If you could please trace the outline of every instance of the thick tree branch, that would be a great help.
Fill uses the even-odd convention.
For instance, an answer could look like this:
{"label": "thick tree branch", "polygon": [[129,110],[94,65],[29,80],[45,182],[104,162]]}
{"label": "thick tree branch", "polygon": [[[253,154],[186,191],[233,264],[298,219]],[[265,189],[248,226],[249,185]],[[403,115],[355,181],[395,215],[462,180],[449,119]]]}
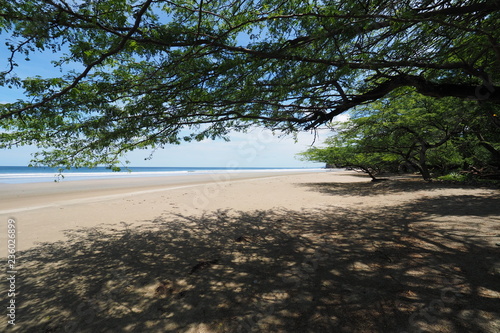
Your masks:
{"label": "thick tree branch", "polygon": [[420,93],[426,96],[439,98],[446,97],[455,97],[463,99],[474,100],[480,101],[485,100],[495,103],[500,103],[500,86],[486,85],[485,84],[473,85],[438,83],[431,82],[419,76],[403,74],[391,78],[380,84],[368,91],[352,98],[348,101],[334,107],[333,111],[327,113],[317,114],[313,117],[319,117],[306,127],[307,130],[331,120],[336,116],[354,107],[377,100],[382,98],[395,89],[402,87],[414,87]]}

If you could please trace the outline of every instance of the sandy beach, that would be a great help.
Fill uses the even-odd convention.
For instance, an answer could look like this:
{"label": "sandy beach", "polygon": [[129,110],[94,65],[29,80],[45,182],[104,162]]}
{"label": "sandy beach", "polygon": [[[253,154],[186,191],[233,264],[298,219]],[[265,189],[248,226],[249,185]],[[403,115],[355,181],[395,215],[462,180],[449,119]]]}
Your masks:
{"label": "sandy beach", "polygon": [[[0,184],[0,217],[4,229],[0,234],[1,258],[7,257],[7,221],[11,218],[16,223],[15,325],[9,325],[7,315],[0,316],[0,330],[23,332],[448,332],[500,332],[500,227],[500,193],[498,189],[421,181],[418,177],[397,177],[381,182],[371,182],[369,177],[354,172],[338,171],[318,173],[202,175],[177,177],[118,179],[28,184]],[[1,299],[7,299],[10,285],[6,282],[0,285]],[[8,300],[2,303],[2,310],[8,315]],[[2,272],[9,270],[3,258]]]}

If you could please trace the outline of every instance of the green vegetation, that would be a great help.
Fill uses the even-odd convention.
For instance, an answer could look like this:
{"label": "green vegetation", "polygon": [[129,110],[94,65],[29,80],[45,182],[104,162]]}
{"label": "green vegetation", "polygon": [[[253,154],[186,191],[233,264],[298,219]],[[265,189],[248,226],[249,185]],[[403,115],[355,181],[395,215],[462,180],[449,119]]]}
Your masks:
{"label": "green vegetation", "polygon": [[[393,92],[386,98],[358,108],[353,112],[350,120],[344,123],[334,124],[335,135],[325,141],[325,148],[312,148],[299,155],[306,160],[329,163],[341,167],[357,168],[366,172],[375,179],[376,174],[383,172],[394,172],[400,170],[417,170],[426,181],[432,178],[431,172],[437,175],[446,174],[453,170],[480,170],[498,172],[500,165],[500,133],[496,128],[487,124],[488,110],[474,102],[450,98],[435,99],[421,95],[410,89],[400,89]],[[464,178],[453,172],[448,178],[458,180]]]}
{"label": "green vegetation", "polygon": [[[432,98],[454,97],[460,100],[481,102],[481,116],[468,120],[468,115],[451,113],[445,125],[452,126],[463,117],[479,129],[472,145],[453,134],[455,141],[447,139],[448,133],[437,127],[426,144],[421,140],[410,156],[403,156],[409,147],[397,146],[398,152],[383,151],[373,136],[372,141],[380,155],[367,156],[363,150],[357,159],[375,158],[384,164],[396,157],[409,161],[424,173],[426,166],[458,160],[457,153],[466,148],[469,159],[485,160],[480,154],[498,154],[497,148],[491,144],[492,128],[498,129],[500,121],[493,115],[500,100],[500,87],[494,83],[500,73],[500,1],[406,1],[226,0],[198,1],[176,0],[167,1],[101,0],[68,1],[0,0],[0,31],[8,47],[0,75],[0,85],[24,90],[26,99],[0,105],[0,148],[31,144],[40,146],[40,153],[34,157],[38,163],[54,166],[75,166],[116,165],[123,153],[133,150],[208,138],[226,137],[230,130],[242,131],[256,125],[287,133],[302,130],[310,130],[329,123],[336,115],[384,99],[399,88],[412,87],[419,93]],[[53,54],[57,76],[48,78],[44,69],[26,76],[27,60],[44,52]],[[400,139],[406,142],[416,139],[415,135],[399,127],[390,140]],[[419,115],[428,124],[433,119]]]}
{"label": "green vegetation", "polygon": [[452,172],[452,173],[442,176],[438,177],[439,180],[448,181],[459,182],[463,182],[467,180],[468,179],[467,175],[456,172]]}

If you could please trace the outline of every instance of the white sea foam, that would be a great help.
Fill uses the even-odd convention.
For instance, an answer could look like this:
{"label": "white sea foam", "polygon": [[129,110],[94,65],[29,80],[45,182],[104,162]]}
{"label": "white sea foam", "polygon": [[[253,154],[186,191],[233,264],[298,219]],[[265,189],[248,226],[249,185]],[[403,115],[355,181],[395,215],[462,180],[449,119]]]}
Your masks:
{"label": "white sea foam", "polygon": [[300,172],[318,172],[325,171],[325,169],[316,168],[276,169],[269,168],[255,169],[222,169],[177,170],[175,171],[143,171],[121,172],[64,172],[60,174],[52,172],[26,173],[0,173],[0,183],[20,183],[43,182],[63,181],[99,179],[127,178],[132,177],[161,177],[187,175],[208,174],[239,173],[261,173],[265,172],[269,173]]}

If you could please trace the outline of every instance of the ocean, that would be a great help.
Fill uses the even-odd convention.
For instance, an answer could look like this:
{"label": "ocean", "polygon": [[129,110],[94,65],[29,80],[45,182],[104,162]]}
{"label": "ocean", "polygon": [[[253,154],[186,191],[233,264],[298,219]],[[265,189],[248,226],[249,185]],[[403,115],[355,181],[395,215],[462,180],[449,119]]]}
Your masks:
{"label": "ocean", "polygon": [[212,174],[242,172],[274,172],[278,173],[283,172],[297,171],[312,172],[325,170],[320,168],[266,168],[244,167],[234,169],[222,167],[128,167],[119,172],[114,172],[104,167],[88,168],[82,168],[66,170],[60,176],[58,168],[17,166],[0,166],[0,183],[8,183],[12,184],[17,183],[50,182],[94,179],[105,179],[116,178],[139,177],[164,176],[193,175],[196,174]]}

